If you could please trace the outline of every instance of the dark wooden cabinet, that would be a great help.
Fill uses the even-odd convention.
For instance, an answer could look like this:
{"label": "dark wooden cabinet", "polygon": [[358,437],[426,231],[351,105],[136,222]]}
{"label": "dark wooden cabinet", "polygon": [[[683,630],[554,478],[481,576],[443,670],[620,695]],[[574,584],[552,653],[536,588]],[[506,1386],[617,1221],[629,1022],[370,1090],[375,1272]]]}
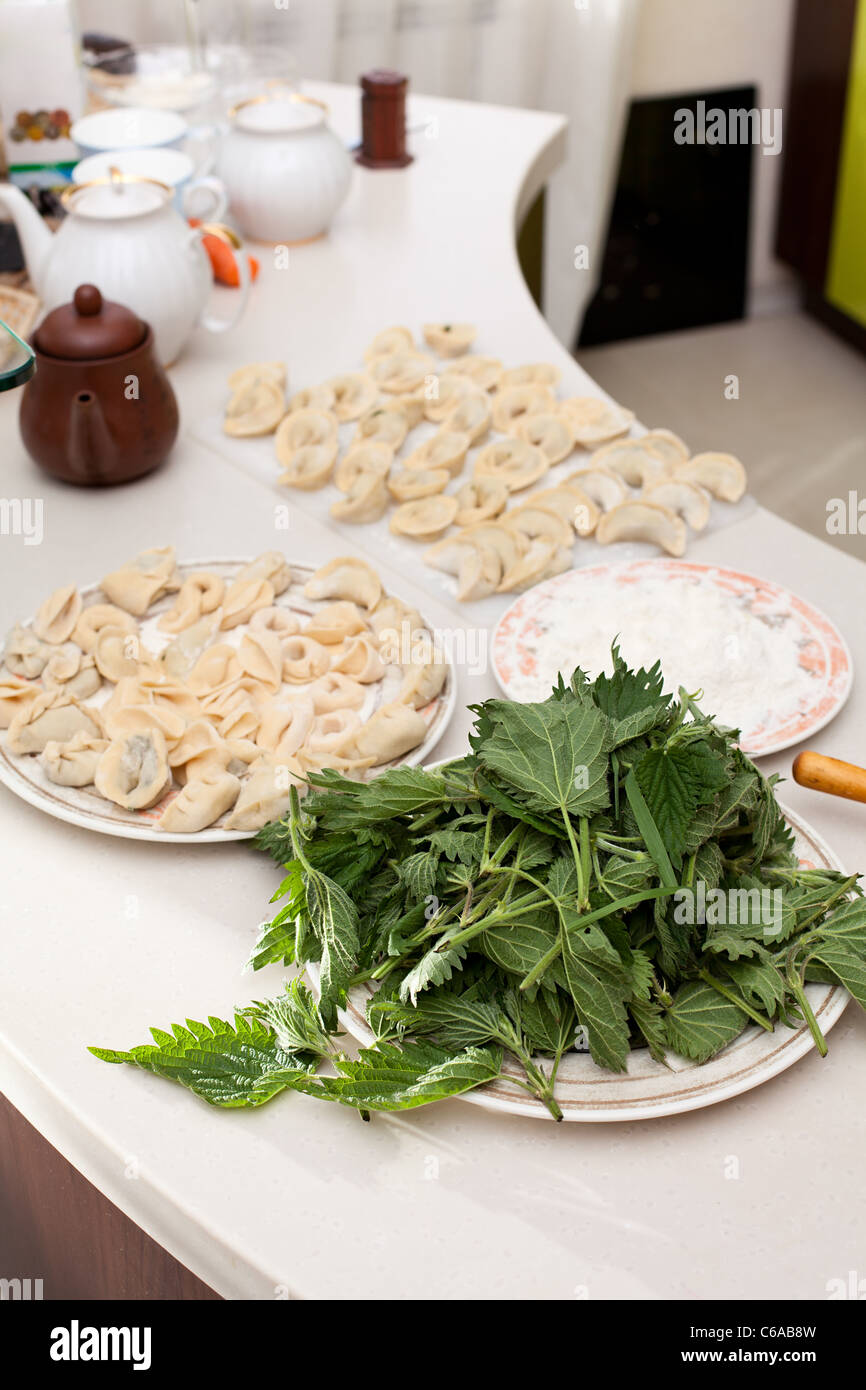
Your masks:
{"label": "dark wooden cabinet", "polygon": [[4,1098],[0,1096],[0,1280],[31,1280],[31,1298],[35,1280],[41,1280],[41,1296],[46,1300],[62,1299],[85,1300],[217,1300],[219,1296],[176,1260],[107,1199],[72,1166]]}

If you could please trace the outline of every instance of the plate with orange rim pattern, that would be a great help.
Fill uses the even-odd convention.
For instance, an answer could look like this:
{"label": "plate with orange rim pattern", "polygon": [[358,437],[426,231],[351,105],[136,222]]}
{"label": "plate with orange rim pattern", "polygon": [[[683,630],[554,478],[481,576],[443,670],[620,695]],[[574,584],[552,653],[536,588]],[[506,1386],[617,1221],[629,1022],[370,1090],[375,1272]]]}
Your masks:
{"label": "plate with orange rim pattern", "polygon": [[[720,605],[728,605],[732,622],[749,627],[785,654],[786,671],[795,675],[777,699],[770,682],[767,688],[768,702],[762,714],[750,722],[726,714],[724,692],[703,707],[720,721],[741,729],[740,747],[752,758],[777,753],[813,735],[835,717],[849,696],[853,679],[853,661],[846,642],[832,621],[812,604],[772,581],[722,567],[665,558],[574,569],[540,584],[521,595],[499,620],[492,638],[492,668],[499,686],[511,700],[542,700],[556,678],[556,669],[550,669],[551,653],[569,634],[560,630],[564,605],[577,616],[573,646],[568,649],[569,670],[560,667],[567,680],[578,665],[597,675],[581,651],[580,628],[588,632],[602,609],[610,640],[618,639],[625,659],[636,666],[629,649],[630,596],[649,586],[658,603],[651,634],[645,627],[639,634],[632,619],[633,641],[657,641],[661,632],[684,642],[688,627],[701,627],[702,608],[706,613],[705,631],[718,631],[717,653],[731,637],[731,631],[719,630]],[[688,671],[688,690],[703,691],[708,680],[719,683],[720,670],[711,667]],[[674,681],[666,681],[665,689],[677,688]]]}

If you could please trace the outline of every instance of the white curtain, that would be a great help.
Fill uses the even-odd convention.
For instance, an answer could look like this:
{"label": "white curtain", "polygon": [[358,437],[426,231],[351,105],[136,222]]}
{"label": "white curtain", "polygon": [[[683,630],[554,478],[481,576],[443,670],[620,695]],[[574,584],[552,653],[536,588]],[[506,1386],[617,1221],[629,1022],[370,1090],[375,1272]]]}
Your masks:
{"label": "white curtain", "polygon": [[[363,70],[389,65],[407,73],[415,92],[561,111],[570,118],[568,159],[548,190],[544,278],[544,312],[554,331],[566,346],[572,347],[584,310],[598,282],[605,229],[616,173],[628,96],[632,49],[640,0],[199,0],[205,31],[214,39],[264,43],[291,53],[302,76],[354,83]],[[183,39],[184,4],[177,0],[77,0],[83,25],[141,39]],[[586,258],[575,252],[585,246]]]}

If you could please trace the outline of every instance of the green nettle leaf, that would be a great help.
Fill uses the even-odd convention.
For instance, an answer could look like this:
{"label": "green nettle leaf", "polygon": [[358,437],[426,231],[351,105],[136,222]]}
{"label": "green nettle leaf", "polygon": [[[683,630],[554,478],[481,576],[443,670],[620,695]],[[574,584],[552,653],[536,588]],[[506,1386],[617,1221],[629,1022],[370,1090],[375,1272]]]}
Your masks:
{"label": "green nettle leaf", "polygon": [[528,923],[524,921],[518,926],[507,924],[493,926],[484,932],[474,943],[480,951],[507,972],[523,978],[540,962],[557,940],[557,936],[552,917]]}
{"label": "green nettle leaf", "polygon": [[533,705],[491,701],[487,705],[493,722],[493,732],[479,753],[482,763],[525,797],[530,810],[587,816],[608,806],[608,724],[603,714],[592,705],[577,701],[553,700],[545,704]]}
{"label": "green nettle leaf", "polygon": [[438,854],[420,851],[406,858],[399,866],[398,873],[401,881],[405,886],[409,898],[418,901],[422,901],[432,894],[436,883],[439,861]]}
{"label": "green nettle leaf", "polygon": [[330,1037],[310,990],[297,977],[287,982],[284,993],[271,1000],[255,1003],[237,1012],[249,1019],[256,1019],[272,1030],[280,1046],[290,1052],[326,1057],[331,1053]]}
{"label": "green nettle leaf", "polygon": [[292,1088],[316,1066],[313,1053],[292,1051],[282,1046],[273,1031],[255,1019],[248,1019],[238,1015],[233,1024],[213,1017],[205,1024],[188,1019],[185,1027],[174,1023],[171,1033],[151,1028],[154,1044],[136,1047],[127,1052],[91,1047],[89,1051],[102,1060],[114,1063],[129,1063],[182,1084],[211,1104],[226,1108],[255,1107],[261,1105],[283,1090]]}
{"label": "green nettle leaf", "polygon": [[350,803],[351,815],[359,822],[376,822],[410,814],[438,806],[449,806],[464,799],[467,794],[465,787],[466,779],[462,775],[449,784],[448,778],[449,766],[432,771],[419,767],[400,767],[387,770],[368,783],[354,782],[330,770],[311,775],[309,780],[316,788],[324,788],[342,795]]}
{"label": "green nettle leaf", "polygon": [[753,958],[736,960],[725,963],[725,972],[740,990],[746,1002],[763,1010],[769,1018],[773,1018],[777,1010],[783,1004],[785,992],[783,979],[778,969],[768,960],[758,955]]}
{"label": "green nettle leaf", "polygon": [[316,871],[308,870],[305,874],[306,899],[311,925],[321,945],[321,1012],[330,1026],[335,1022],[337,1009],[345,1000],[347,988],[356,970],[359,947],[359,931],[358,912],[354,903],[337,883]]}
{"label": "green nettle leaf", "polygon": [[458,1095],[495,1079],[500,1072],[502,1058],[501,1049],[471,1047],[454,1054],[426,1040],[422,1042],[405,1042],[399,1046],[382,1042],[372,1049],[361,1049],[356,1059],[342,1058],[334,1059],[339,1076],[307,1076],[296,1087],[308,1094],[354,1107],[362,1111],[389,1111],[410,1109]]}
{"label": "green nettle leaf", "polygon": [[533,1000],[523,994],[518,1000],[520,1026],[535,1051],[558,1055],[573,1044],[577,1025],[577,1020],[573,1006],[559,991],[552,995],[539,992]]}
{"label": "green nettle leaf", "polygon": [[263,924],[256,942],[244,968],[256,971],[270,964],[290,964],[294,961],[296,937],[294,918],[282,911],[273,922]]}
{"label": "green nettle leaf", "polygon": [[579,1022],[586,1028],[591,1055],[598,1065],[613,1071],[624,1071],[629,1051],[629,1027],[625,1004],[632,994],[632,985],[617,953],[597,924],[581,927],[579,916],[563,934],[563,961],[566,977]]}
{"label": "green nettle leaf", "polygon": [[669,717],[671,696],[663,694],[663,678],[659,661],[648,671],[643,668],[632,672],[622,658],[618,646],[613,644],[614,671],[610,678],[602,673],[594,684],[593,697],[597,705],[609,719],[612,727],[610,747],[616,748],[666,722]]}
{"label": "green nettle leaf", "polygon": [[661,1006],[657,1003],[641,999],[632,999],[629,1004],[629,1011],[642,1039],[654,1060],[667,1066],[666,1049],[668,1045]]}
{"label": "green nettle leaf", "polygon": [[727,781],[723,760],[703,741],[650,749],[635,766],[635,777],[669,854],[678,857],[685,851],[690,823],[698,807],[712,802],[717,792]]}
{"label": "green nettle leaf", "polygon": [[827,967],[861,1005],[866,1009],[866,900],[860,898],[845,903],[830,914],[817,928],[818,942],[810,947],[810,955]]}
{"label": "green nettle leaf", "polygon": [[719,993],[710,985],[702,981],[693,981],[680,986],[665,1016],[665,1031],[669,1046],[678,1053],[697,1062],[705,1062],[740,1034],[748,1022],[747,1015]]}
{"label": "green nettle leaf", "polygon": [[412,1004],[416,1004],[418,995],[429,988],[440,985],[451,979],[453,972],[461,969],[466,956],[466,950],[462,945],[445,949],[431,948],[404,978],[400,987],[400,997],[402,1001],[410,1000]]}

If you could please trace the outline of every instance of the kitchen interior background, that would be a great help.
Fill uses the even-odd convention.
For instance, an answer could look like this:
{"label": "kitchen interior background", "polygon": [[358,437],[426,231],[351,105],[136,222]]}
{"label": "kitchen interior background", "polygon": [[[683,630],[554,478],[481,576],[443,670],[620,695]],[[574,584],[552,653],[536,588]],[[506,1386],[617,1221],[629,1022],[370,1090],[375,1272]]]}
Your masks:
{"label": "kitchen interior background", "polygon": [[[866,0],[729,0],[185,0],[77,0],[73,8],[77,26],[139,43],[185,42],[194,23],[210,45],[246,45],[263,79],[279,75],[353,82],[367,69],[387,65],[408,73],[413,92],[564,111],[571,121],[568,157],[523,230],[520,247],[527,275],[553,328],[593,376],[650,427],[663,421],[683,435],[694,450],[724,445],[744,459],[757,497],[806,529],[826,537],[827,500],[846,494],[866,464],[866,397],[862,389],[863,358],[844,338],[845,322],[822,322],[803,308],[821,309],[822,291],[778,255],[807,209],[809,163],[838,162],[844,107],[866,83],[866,71],[850,61],[857,26],[866,31]],[[680,98],[691,104],[700,96],[710,105],[742,104],[783,111],[781,152],[739,147],[717,152],[715,167],[659,134]],[[673,227],[695,247],[701,279],[717,302],[702,307],[677,279],[676,257],[665,258],[663,232],[643,240],[623,195],[630,150],[640,174],[643,220]],[[815,119],[794,123],[797,149],[791,152],[792,102],[805,93]],[[862,555],[862,536],[828,536],[828,540]],[[739,398],[730,399],[723,388],[731,373],[738,377]],[[578,247],[586,247],[584,268],[574,268]],[[714,208],[731,220],[721,228]]]}

